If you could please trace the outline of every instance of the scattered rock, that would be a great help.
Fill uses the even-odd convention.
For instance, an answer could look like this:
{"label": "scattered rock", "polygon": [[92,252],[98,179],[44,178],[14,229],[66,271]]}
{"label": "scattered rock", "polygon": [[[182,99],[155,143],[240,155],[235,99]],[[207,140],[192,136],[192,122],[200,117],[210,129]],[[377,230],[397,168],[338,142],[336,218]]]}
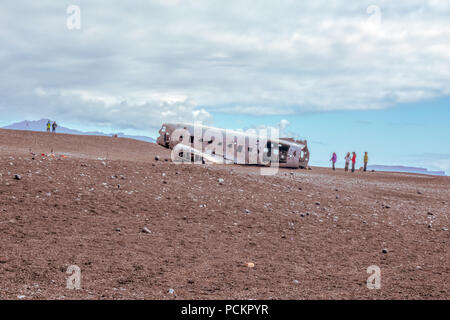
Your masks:
{"label": "scattered rock", "polygon": [[392,207],[389,205],[384,205],[384,208],[388,209]]}
{"label": "scattered rock", "polygon": [[316,202],[315,204],[319,206],[320,206],[320,202]]}
{"label": "scattered rock", "polygon": [[121,228],[116,228],[115,231],[120,232],[121,232]]}
{"label": "scattered rock", "polygon": [[160,161],[160,156],[158,155],[155,156],[155,161]]}
{"label": "scattered rock", "polygon": [[249,211],[251,210],[246,209],[245,208],[245,213],[248,214],[252,213]]}
{"label": "scattered rock", "polygon": [[294,285],[295,284],[299,284],[299,281],[297,280],[293,280]]}
{"label": "scattered rock", "polygon": [[423,193],[421,191],[417,191],[417,194],[421,195]]}
{"label": "scattered rock", "polygon": [[15,174],[14,179],[19,180],[23,179],[22,178],[19,174]]}
{"label": "scattered rock", "polygon": [[428,215],[433,216],[433,213],[431,212],[427,212]]}
{"label": "scattered rock", "polygon": [[243,266],[250,268],[254,268],[255,266],[256,265],[252,262],[249,262],[247,263]]}
{"label": "scattered rock", "polygon": [[151,233],[151,229],[150,231],[147,227],[144,227],[142,230],[143,233],[147,233],[150,234]]}
{"label": "scattered rock", "polygon": [[219,184],[223,184],[225,180],[223,178],[219,178],[218,180]]}
{"label": "scattered rock", "polygon": [[386,249],[382,249],[382,253],[387,254],[388,252],[388,250]]}
{"label": "scattered rock", "polygon": [[169,295],[170,294],[175,294],[175,290],[171,288],[168,290]]}

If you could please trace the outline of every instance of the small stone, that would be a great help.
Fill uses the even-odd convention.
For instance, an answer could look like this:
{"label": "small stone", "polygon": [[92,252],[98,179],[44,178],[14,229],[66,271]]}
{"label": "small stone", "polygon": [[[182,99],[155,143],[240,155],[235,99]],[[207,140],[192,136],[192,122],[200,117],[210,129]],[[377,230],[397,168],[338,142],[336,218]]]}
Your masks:
{"label": "small stone", "polygon": [[22,178],[19,174],[16,174],[14,177],[14,179],[19,180],[23,179]]}
{"label": "small stone", "polygon": [[297,280],[293,280],[294,285],[295,284],[299,284],[299,281]]}
{"label": "small stone", "polygon": [[156,155],[155,158],[156,161],[160,161],[160,156],[158,155]]}
{"label": "small stone", "polygon": [[248,214],[252,213],[249,211],[251,210],[246,209],[245,208],[245,213]]}
{"label": "small stone", "polygon": [[389,205],[384,205],[384,208],[388,209],[392,207]]}
{"label": "small stone", "polygon": [[388,250],[386,249],[382,249],[382,253],[387,254],[388,252]]}
{"label": "small stone", "polygon": [[319,206],[320,206],[320,202],[316,202],[315,204]]}
{"label": "small stone", "polygon": [[151,229],[150,231],[147,227],[144,227],[142,230],[143,233],[149,233],[147,234],[151,233]]}
{"label": "small stone", "polygon": [[168,290],[169,295],[170,294],[175,294],[175,290],[171,288]]}
{"label": "small stone", "polygon": [[433,213],[431,212],[426,213],[431,216],[433,216]]}
{"label": "small stone", "polygon": [[115,231],[120,232],[121,232],[121,228],[116,228]]}
{"label": "small stone", "polygon": [[218,180],[219,184],[223,184],[225,180],[223,178],[219,178]]}
{"label": "small stone", "polygon": [[423,193],[421,191],[417,191],[417,194],[421,195]]}

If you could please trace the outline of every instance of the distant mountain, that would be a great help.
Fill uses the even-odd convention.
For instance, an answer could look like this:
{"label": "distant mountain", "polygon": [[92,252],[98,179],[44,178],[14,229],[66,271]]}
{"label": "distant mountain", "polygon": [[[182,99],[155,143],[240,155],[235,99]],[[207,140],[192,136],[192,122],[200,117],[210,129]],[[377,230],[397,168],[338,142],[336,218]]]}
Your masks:
{"label": "distant mountain", "polygon": [[446,176],[445,172],[443,171],[429,171],[428,169],[424,168],[417,167],[397,166],[375,165],[368,165],[368,170],[382,171],[397,172],[415,173],[422,174],[431,175],[442,176]]}
{"label": "distant mountain", "polygon": [[[111,133],[109,134],[101,132],[84,132],[76,130],[61,126],[58,123],[57,132],[60,133],[72,134],[83,135],[110,136],[116,134],[120,137],[127,138],[149,142],[153,143],[157,142],[153,138],[145,136],[139,136],[127,135],[123,133]],[[40,119],[42,120],[30,121],[27,120],[19,122],[3,127],[3,129],[19,130],[40,131],[46,131],[46,125],[49,119]]]}

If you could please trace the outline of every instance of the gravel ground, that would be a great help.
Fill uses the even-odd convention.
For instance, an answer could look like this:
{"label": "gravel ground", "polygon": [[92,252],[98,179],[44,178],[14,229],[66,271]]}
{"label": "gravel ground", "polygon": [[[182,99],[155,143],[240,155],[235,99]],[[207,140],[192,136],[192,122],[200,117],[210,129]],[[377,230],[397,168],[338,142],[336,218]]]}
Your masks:
{"label": "gravel ground", "polygon": [[[177,165],[169,162],[169,151],[156,145],[128,139],[0,130],[0,298],[5,299],[450,299],[449,207],[450,178],[396,173],[370,172],[348,173],[315,167],[310,170],[280,170],[276,176],[261,176],[259,167],[200,165]],[[81,290],[66,289],[67,270],[73,264],[81,269]],[[377,265],[381,271],[381,289],[367,289],[367,267]],[[53,149],[55,157],[48,156]]]}

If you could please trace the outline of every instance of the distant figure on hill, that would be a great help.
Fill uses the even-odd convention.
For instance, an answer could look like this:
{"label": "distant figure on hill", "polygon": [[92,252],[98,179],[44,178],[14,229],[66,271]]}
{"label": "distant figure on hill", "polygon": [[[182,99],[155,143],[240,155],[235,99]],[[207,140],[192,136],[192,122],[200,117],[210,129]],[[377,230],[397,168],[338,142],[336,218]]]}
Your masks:
{"label": "distant figure on hill", "polygon": [[337,160],[337,156],[335,152],[333,152],[332,158],[329,160],[332,161],[332,168],[334,172],[335,169],[335,165]]}
{"label": "distant figure on hill", "polygon": [[56,130],[57,126],[56,121],[54,121],[52,127],[52,131],[55,132],[56,132]]}
{"label": "distant figure on hill", "polygon": [[368,171],[367,170],[368,158],[368,152],[365,152],[364,159],[364,172]]}
{"label": "distant figure on hill", "polygon": [[47,132],[50,132],[51,124],[50,120],[48,120],[46,127],[47,125]]}
{"label": "distant figure on hill", "polygon": [[354,151],[352,154],[352,172],[355,172],[356,156],[356,154]]}
{"label": "distant figure on hill", "polygon": [[345,171],[348,172],[349,166],[350,161],[351,161],[350,153],[349,151],[345,157]]}

